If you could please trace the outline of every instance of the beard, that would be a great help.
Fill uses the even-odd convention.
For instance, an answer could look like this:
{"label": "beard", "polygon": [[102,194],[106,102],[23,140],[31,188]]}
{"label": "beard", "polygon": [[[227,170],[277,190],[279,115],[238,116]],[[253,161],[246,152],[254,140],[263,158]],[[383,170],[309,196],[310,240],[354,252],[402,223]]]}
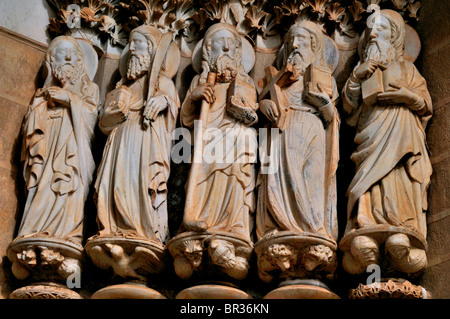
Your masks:
{"label": "beard", "polygon": [[212,60],[210,64],[212,71],[217,73],[217,78],[219,82],[223,82],[228,83],[232,81],[236,76],[238,72],[238,66],[236,60],[232,58],[226,54],[224,54],[217,57],[210,59]]}
{"label": "beard", "polygon": [[365,51],[365,61],[370,60],[383,63],[389,62],[395,60],[395,50],[391,44],[385,41],[379,40],[373,40],[369,42],[369,43]]}
{"label": "beard", "polygon": [[312,50],[306,49],[294,49],[290,54],[287,60],[287,62],[292,64],[293,68],[293,77],[298,80],[301,76],[303,76],[305,72],[307,67],[313,62],[313,54]]}
{"label": "beard", "polygon": [[134,54],[131,54],[128,61],[127,78],[130,80],[134,80],[143,75],[150,69],[151,60],[150,53],[138,54],[132,53]]}
{"label": "beard", "polygon": [[81,72],[81,65],[77,68],[73,65],[69,63],[64,63],[66,64],[53,64],[52,69],[53,76],[58,80],[62,87],[64,87],[68,84],[73,85],[71,86],[75,85],[80,78],[82,73]]}

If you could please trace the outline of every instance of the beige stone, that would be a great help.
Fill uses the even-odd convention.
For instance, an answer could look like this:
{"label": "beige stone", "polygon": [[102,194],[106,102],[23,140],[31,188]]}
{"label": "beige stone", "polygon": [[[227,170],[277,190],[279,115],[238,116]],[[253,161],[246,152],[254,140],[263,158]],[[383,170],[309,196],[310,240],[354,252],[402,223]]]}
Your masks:
{"label": "beige stone", "polygon": [[77,40],[62,36],[53,40],[47,51],[44,67],[45,82],[43,88],[37,91],[25,117],[23,128],[23,137],[21,161],[23,161],[26,192],[25,208],[16,238],[11,242],[8,251],[8,257],[12,264],[12,273],[20,280],[28,278],[41,281],[63,281],[72,276],[81,276],[81,268],[83,248],[81,244],[83,231],[84,206],[95,165],[91,154],[90,145],[97,119],[98,87],[90,79],[87,70],[90,66],[87,61],[89,54]]}
{"label": "beige stone", "polygon": [[[172,145],[172,133],[175,128],[179,105],[179,99],[172,79],[180,61],[170,60],[171,50],[179,50],[173,42],[171,33],[163,33],[153,26],[144,25],[133,30],[130,35],[128,48],[124,52],[121,60],[125,63],[122,72],[123,77],[117,84],[115,89],[107,94],[103,114],[99,123],[100,128],[108,137],[95,184],[97,209],[98,233],[87,240],[86,251],[96,266],[103,269],[113,269],[115,277],[146,283],[149,275],[159,273],[165,268],[166,260],[165,244],[169,238],[167,210],[167,182],[170,172],[170,153]],[[102,292],[111,298],[115,295],[114,288]],[[127,295],[133,295],[132,289]]]}
{"label": "beige stone", "polygon": [[[278,73],[270,71],[267,86],[259,96],[263,99],[266,92],[270,92],[270,99],[260,100],[260,109],[271,123],[266,129],[273,128],[283,130],[278,135],[271,130],[269,142],[261,144],[262,154],[271,154],[270,165],[274,166],[273,172],[261,169],[259,178],[260,182],[256,224],[257,241],[255,247],[258,263],[259,278],[265,282],[276,282],[298,278],[314,278],[327,279],[326,276],[332,276],[337,265],[336,254],[337,227],[336,194],[335,176],[339,154],[338,149],[339,115],[335,106],[338,96],[336,85],[331,75],[332,71],[326,61],[326,41],[320,28],[312,22],[304,21],[293,25],[285,38],[284,50],[279,52],[284,65]],[[292,292],[293,295],[302,296],[302,292]]]}
{"label": "beige stone", "polygon": [[[387,277],[386,270],[392,276],[392,268],[403,276],[423,273],[427,263],[426,251],[427,247],[426,240],[427,227],[424,213],[428,208],[427,193],[432,169],[425,142],[424,130],[432,112],[431,100],[425,81],[412,63],[406,60],[404,55],[405,25],[403,18],[396,12],[391,10],[380,10],[368,17],[366,30],[361,38],[359,47],[360,61],[354,69],[343,90],[343,105],[348,124],[356,127],[356,136],[354,140],[357,146],[351,158],[356,165],[356,172],[347,192],[348,197],[347,222],[345,233],[340,243],[340,248],[344,251],[343,266],[346,271],[353,274],[362,274],[370,264],[387,265],[382,267],[382,275]],[[376,76],[376,71],[381,77],[376,82],[382,81],[382,93],[377,94],[373,105],[361,100],[364,95],[364,82],[369,77]]]}
{"label": "beige stone", "polygon": [[[193,79],[182,106],[180,116],[182,126],[193,129],[194,143],[193,159],[186,187],[186,200],[183,223],[178,234],[168,245],[174,259],[175,271],[180,278],[187,279],[202,270],[215,269],[219,272],[237,280],[243,280],[248,274],[249,260],[253,246],[250,235],[252,225],[251,214],[254,210],[255,198],[253,191],[256,180],[254,164],[257,150],[256,133],[250,126],[257,121],[256,89],[252,80],[247,73],[251,68],[248,64],[252,59],[246,40],[241,37],[233,26],[225,23],[218,23],[208,29],[202,42],[202,46],[195,51],[193,57],[194,68],[202,72]],[[210,157],[206,150],[217,145],[225,151],[217,157]],[[213,134],[217,134],[217,139],[212,140]]]}
{"label": "beige stone", "polygon": [[176,299],[253,299],[250,295],[243,291],[233,287],[221,285],[209,284],[207,285],[203,285],[195,286],[187,288],[180,292],[176,295]]}

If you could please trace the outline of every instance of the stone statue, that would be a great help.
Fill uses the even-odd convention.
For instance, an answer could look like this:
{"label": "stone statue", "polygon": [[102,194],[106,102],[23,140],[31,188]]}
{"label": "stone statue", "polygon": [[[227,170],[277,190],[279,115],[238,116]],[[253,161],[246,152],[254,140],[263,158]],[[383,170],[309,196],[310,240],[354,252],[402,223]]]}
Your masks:
{"label": "stone statue", "polygon": [[32,274],[34,278],[44,281],[61,280],[80,270],[83,248],[82,244],[83,234],[84,207],[95,166],[90,147],[98,115],[99,89],[90,79],[84,51],[81,44],[72,37],[62,36],[56,38],[50,43],[45,58],[45,68],[47,75],[43,88],[37,91],[24,119],[22,157],[27,196],[24,212],[17,236],[10,245],[8,255],[13,264],[12,269],[15,276],[19,279],[24,279]]}
{"label": "stone statue", "polygon": [[143,25],[132,30],[129,37],[129,55],[127,59],[126,73],[113,90],[107,94],[104,111],[99,123],[100,128],[108,137],[95,184],[95,197],[97,208],[98,234],[90,238],[86,245],[87,252],[97,266],[104,269],[112,268],[116,276],[129,280],[145,281],[149,274],[159,273],[165,266],[165,245],[169,237],[167,203],[167,182],[170,171],[170,156],[172,145],[172,132],[174,131],[180,102],[172,78],[174,74],[168,70],[178,69],[177,61],[169,61],[165,58],[170,50],[179,50],[172,40],[172,33],[162,34],[155,26]]}
{"label": "stone statue", "polygon": [[259,177],[257,215],[256,220],[258,241],[255,246],[258,259],[258,268],[259,276],[263,281],[303,279],[318,279],[332,274],[336,268],[337,228],[336,203],[336,171],[338,160],[339,115],[335,107],[338,96],[336,85],[329,66],[326,61],[325,49],[327,44],[324,34],[315,22],[304,21],[294,24],[286,35],[283,49],[280,53],[283,67],[278,71],[273,67],[268,68],[266,81],[267,85],[260,95],[262,99],[266,93],[270,93],[270,99],[260,100],[260,108],[271,124],[266,128],[277,127],[281,131],[270,129],[268,143],[260,146],[272,155],[271,162],[279,165],[274,172],[261,173]]}
{"label": "stone statue", "polygon": [[344,251],[343,266],[348,273],[357,274],[365,272],[368,265],[377,264],[381,266],[385,276],[397,272],[410,276],[421,273],[426,268],[426,229],[427,191],[432,170],[425,139],[425,127],[432,114],[432,105],[425,81],[413,64],[404,58],[405,34],[405,24],[403,18],[393,10],[379,10],[368,17],[366,29],[360,41],[359,50],[361,59],[354,69],[343,90],[344,111],[348,114],[348,124],[356,127],[356,148],[351,158],[356,165],[356,173],[348,188],[348,220],[344,236],[339,246]]}
{"label": "stone statue", "polygon": [[[256,90],[253,81],[247,73],[251,67],[246,67],[242,61],[245,54],[253,54],[253,50],[244,50],[244,40],[232,25],[219,22],[208,29],[199,49],[201,56],[201,73],[194,78],[184,100],[180,113],[181,122],[183,126],[194,130],[194,145],[193,160],[186,189],[186,200],[183,223],[178,234],[169,244],[169,248],[175,260],[175,271],[179,277],[187,279],[205,267],[205,262],[193,262],[201,258],[214,269],[235,279],[244,279],[248,272],[248,262],[252,251],[251,230],[253,226],[252,217],[255,207],[255,199],[254,190],[256,179],[255,167],[257,147],[256,130],[251,127],[257,120]],[[196,258],[190,258],[194,250]]]}

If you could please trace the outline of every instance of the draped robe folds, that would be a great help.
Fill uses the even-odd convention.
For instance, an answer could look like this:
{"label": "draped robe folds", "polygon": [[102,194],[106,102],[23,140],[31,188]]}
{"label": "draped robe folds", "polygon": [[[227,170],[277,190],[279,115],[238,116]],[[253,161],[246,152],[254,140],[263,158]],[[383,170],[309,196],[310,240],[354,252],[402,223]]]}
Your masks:
{"label": "draped robe folds", "polygon": [[148,77],[144,76],[128,86],[132,93],[129,108],[130,112],[128,118],[119,110],[117,103],[112,106],[106,106],[100,122],[100,127],[108,136],[95,185],[96,192],[95,196],[97,205],[97,218],[100,236],[120,236],[124,235],[134,236],[156,241],[164,244],[169,238],[167,204],[167,182],[170,172],[170,155],[172,144],[172,133],[175,128],[179,105],[179,100],[172,80],[165,76],[160,76],[158,94],[163,94],[168,104],[167,108],[161,112],[145,131],[142,127],[144,103],[147,97],[148,85]]}
{"label": "draped robe folds", "polygon": [[[189,174],[188,183],[196,183],[194,195],[195,211],[190,212],[196,221],[202,221],[206,223],[209,231],[220,231],[232,233],[250,240],[253,224],[251,216],[255,208],[255,197],[254,190],[256,179],[256,173],[254,165],[256,161],[257,143],[256,130],[231,117],[226,111],[227,93],[230,83],[217,83],[214,87],[216,100],[210,106],[207,124],[203,124],[205,131],[203,138],[203,151],[210,149],[223,149],[222,154],[211,162],[203,156],[200,170],[196,177]],[[193,79],[181,109],[181,122],[185,127],[194,128],[194,121],[199,120],[200,102],[194,103],[191,99],[191,93],[199,85],[199,75]],[[254,96],[245,96],[245,99],[256,105],[256,89]],[[243,77],[249,83],[253,85],[251,78],[246,75],[237,75]],[[180,230],[184,231],[184,225]]]}
{"label": "draped robe folds", "polygon": [[35,97],[24,120],[23,131],[24,138],[22,152],[22,160],[24,164],[24,175],[27,192],[27,196],[24,213],[20,226],[17,238],[36,236],[46,236],[66,240],[81,246],[83,231],[84,207],[95,166],[90,147],[93,136],[98,114],[97,106],[99,97],[98,88],[95,84],[90,84],[86,95],[69,91],[70,105],[66,107],[61,105],[49,106],[47,101],[40,97]]}
{"label": "draped robe folds", "polygon": [[351,157],[356,165],[356,173],[347,191],[348,201],[348,220],[346,233],[354,229],[381,225],[406,227],[418,233],[424,241],[426,237],[426,222],[424,213],[427,208],[427,198],[426,193],[430,180],[432,169],[427,150],[424,130],[427,122],[431,116],[432,110],[431,99],[427,89],[425,80],[419,73],[413,64],[405,60],[391,62],[388,67],[396,67],[399,71],[397,82],[422,98],[423,102],[418,111],[412,111],[404,105],[381,106],[376,104],[369,106],[361,102],[361,86],[353,73],[344,87],[344,110],[349,114],[348,123],[357,127],[355,141],[357,147]]}
{"label": "draped robe folds", "polygon": [[275,136],[269,134],[268,145],[264,142],[260,145],[262,149],[261,154],[268,154],[271,165],[279,165],[274,172],[260,172],[258,182],[257,233],[258,240],[276,231],[289,231],[299,233],[308,232],[323,236],[334,242],[337,238],[336,185],[336,172],[339,156],[339,128],[340,122],[339,115],[334,105],[338,97],[336,85],[333,78],[333,92],[332,101],[321,109],[304,103],[302,96],[304,89],[303,79],[301,78],[291,85],[282,89],[287,99],[289,106],[284,130]]}

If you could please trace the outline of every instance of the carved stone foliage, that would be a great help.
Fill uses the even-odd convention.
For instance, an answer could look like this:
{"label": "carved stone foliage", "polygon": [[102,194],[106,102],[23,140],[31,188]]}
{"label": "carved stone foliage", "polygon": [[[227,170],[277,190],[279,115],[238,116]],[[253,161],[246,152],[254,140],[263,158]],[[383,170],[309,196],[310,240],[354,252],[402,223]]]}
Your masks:
{"label": "carved stone foliage", "polygon": [[[238,31],[254,43],[265,41],[273,42],[269,38],[279,38],[279,34],[283,34],[296,22],[303,20],[313,20],[319,23],[328,34],[333,37],[340,46],[345,47],[354,46],[357,42],[360,34],[364,28],[366,17],[376,8],[388,8],[400,12],[405,19],[412,22],[418,19],[418,11],[422,4],[416,0],[369,0],[365,1],[351,0],[237,0],[172,0],[168,1],[156,0],[134,0],[123,2],[116,0],[47,0],[56,10],[57,18],[51,18],[49,32],[54,35],[68,33],[90,39],[101,48],[105,48],[107,42],[113,45],[124,46],[129,32],[136,27],[143,24],[153,25],[165,31],[172,31],[183,53],[189,56],[199,37],[213,24],[219,22],[232,24]],[[74,21],[74,14],[80,18],[81,26],[76,27],[70,24]],[[71,4],[78,5],[81,9],[77,12],[67,7]],[[274,42],[280,44],[279,40]]]}
{"label": "carved stone foliage", "polygon": [[376,282],[369,285],[360,284],[357,288],[351,290],[349,295],[349,299],[382,299],[386,298],[393,299],[430,299],[431,295],[422,287],[411,284],[411,282],[407,281],[391,280],[386,281],[388,282]]}

